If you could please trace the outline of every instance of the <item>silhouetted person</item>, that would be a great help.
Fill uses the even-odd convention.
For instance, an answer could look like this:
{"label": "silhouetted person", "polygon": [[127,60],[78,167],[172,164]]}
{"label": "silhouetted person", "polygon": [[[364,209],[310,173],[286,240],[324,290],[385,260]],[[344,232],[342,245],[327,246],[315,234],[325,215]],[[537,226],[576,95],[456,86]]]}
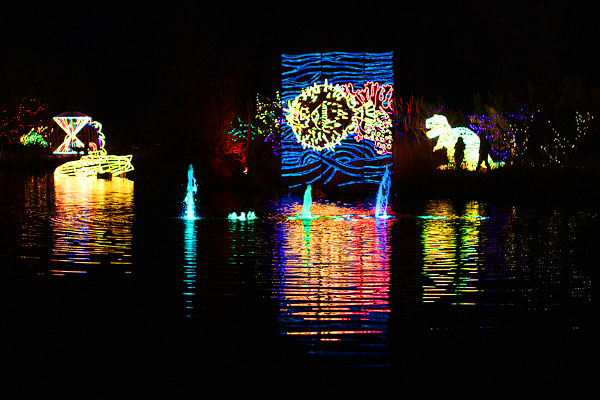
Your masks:
{"label": "silhouetted person", "polygon": [[489,170],[491,169],[488,159],[489,161],[489,154],[491,146],[489,141],[485,135],[481,135],[480,137],[479,156],[478,165],[477,163],[476,171],[478,171],[483,162],[484,163],[485,163],[487,169]]}
{"label": "silhouetted person", "polygon": [[465,145],[463,138],[459,136],[456,143],[454,148],[454,152],[455,168],[457,169],[461,169],[461,166],[464,159],[464,155]]}

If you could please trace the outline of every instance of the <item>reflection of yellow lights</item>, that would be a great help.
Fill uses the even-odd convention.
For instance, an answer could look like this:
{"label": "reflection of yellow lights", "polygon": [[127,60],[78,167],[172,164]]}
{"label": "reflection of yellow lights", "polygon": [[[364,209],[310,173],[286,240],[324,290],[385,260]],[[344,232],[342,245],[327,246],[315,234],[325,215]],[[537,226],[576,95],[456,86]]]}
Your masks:
{"label": "reflection of yellow lights", "polygon": [[318,336],[325,335],[323,336],[340,335],[346,335],[369,334],[380,334],[384,331],[376,330],[330,330],[328,331],[310,331],[288,332],[285,334],[289,335],[293,335],[314,336]]}
{"label": "reflection of yellow lights", "polygon": [[483,218],[479,214],[479,204],[475,202],[468,203],[464,214],[460,216],[456,215],[450,203],[446,201],[431,201],[426,211],[431,217],[421,219],[423,228],[422,237],[424,252],[424,274],[429,280],[429,284],[423,286],[423,302],[433,302],[444,296],[453,296],[463,293],[471,293],[478,292],[478,258],[477,247],[479,243],[479,228]]}
{"label": "reflection of yellow lights", "polygon": [[[54,248],[50,261],[90,265],[106,264],[115,265],[131,265],[133,206],[133,181],[123,178],[116,177],[111,180],[60,175],[54,177],[56,211],[52,219],[52,225],[54,236]],[[69,270],[60,268],[63,272]]]}
{"label": "reflection of yellow lights", "polygon": [[67,274],[83,274],[87,273],[87,271],[73,270],[50,270],[50,273],[53,275],[65,276]]}

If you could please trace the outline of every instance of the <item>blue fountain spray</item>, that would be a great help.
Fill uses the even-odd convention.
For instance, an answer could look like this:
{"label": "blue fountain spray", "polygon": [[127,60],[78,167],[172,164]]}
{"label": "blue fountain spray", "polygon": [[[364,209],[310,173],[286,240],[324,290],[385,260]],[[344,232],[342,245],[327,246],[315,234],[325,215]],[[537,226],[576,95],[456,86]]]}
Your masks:
{"label": "blue fountain spray", "polygon": [[375,216],[376,218],[383,219],[390,218],[387,212],[388,206],[389,195],[391,183],[391,179],[390,175],[389,166],[386,166],[386,169],[379,187],[376,201]]}
{"label": "blue fountain spray", "polygon": [[197,185],[194,173],[192,164],[189,164],[188,173],[188,179],[186,195],[184,200],[184,204],[185,208],[183,218],[189,220],[193,220],[197,219],[195,208],[195,198],[194,196],[197,192]]}

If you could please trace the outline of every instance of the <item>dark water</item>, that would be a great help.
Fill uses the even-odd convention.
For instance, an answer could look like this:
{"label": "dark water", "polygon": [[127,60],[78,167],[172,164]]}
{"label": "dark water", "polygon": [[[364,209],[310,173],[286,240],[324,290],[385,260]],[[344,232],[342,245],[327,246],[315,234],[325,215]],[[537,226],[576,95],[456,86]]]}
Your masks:
{"label": "dark water", "polygon": [[[311,221],[293,219],[301,213],[302,194],[281,196],[200,190],[197,207],[201,218],[191,222],[178,218],[186,181],[150,185],[125,179],[93,180],[0,172],[0,258],[3,299],[3,364],[11,371],[2,378],[25,392],[78,390],[81,395],[129,391],[133,396],[160,392],[207,397],[208,389],[218,389],[218,397],[322,398],[448,396],[476,397],[515,394],[581,393],[592,386],[596,375],[598,314],[595,292],[599,218],[597,207],[547,203],[433,200],[404,200],[397,194],[390,207],[391,220],[373,219],[374,199],[314,199]],[[251,210],[259,217],[252,221],[229,221],[227,214]]]}

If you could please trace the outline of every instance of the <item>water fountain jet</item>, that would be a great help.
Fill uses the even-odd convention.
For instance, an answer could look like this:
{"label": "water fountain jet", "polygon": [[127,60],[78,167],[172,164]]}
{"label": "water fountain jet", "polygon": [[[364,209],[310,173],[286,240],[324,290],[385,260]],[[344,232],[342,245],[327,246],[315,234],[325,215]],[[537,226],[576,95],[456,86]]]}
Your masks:
{"label": "water fountain jet", "polygon": [[311,215],[312,197],[311,193],[312,189],[310,183],[306,188],[304,195],[303,205],[302,209],[301,218],[306,219],[310,219]]}
{"label": "water fountain jet", "polygon": [[389,166],[386,166],[386,169],[379,187],[376,202],[375,214],[375,218],[382,219],[386,219],[390,217],[387,212],[388,206],[389,194],[391,183],[391,179],[390,175]]}
{"label": "water fountain jet", "polygon": [[184,201],[185,209],[184,213],[183,218],[187,220],[193,220],[197,219],[195,208],[195,200],[194,196],[197,192],[197,185],[194,173],[192,164],[189,164],[188,173],[188,180],[186,194]]}
{"label": "water fountain jet", "polygon": [[258,219],[253,211],[248,211],[248,213],[243,212],[239,215],[235,212],[233,212],[228,215],[228,219],[231,220],[241,220],[239,221],[253,220]]}

